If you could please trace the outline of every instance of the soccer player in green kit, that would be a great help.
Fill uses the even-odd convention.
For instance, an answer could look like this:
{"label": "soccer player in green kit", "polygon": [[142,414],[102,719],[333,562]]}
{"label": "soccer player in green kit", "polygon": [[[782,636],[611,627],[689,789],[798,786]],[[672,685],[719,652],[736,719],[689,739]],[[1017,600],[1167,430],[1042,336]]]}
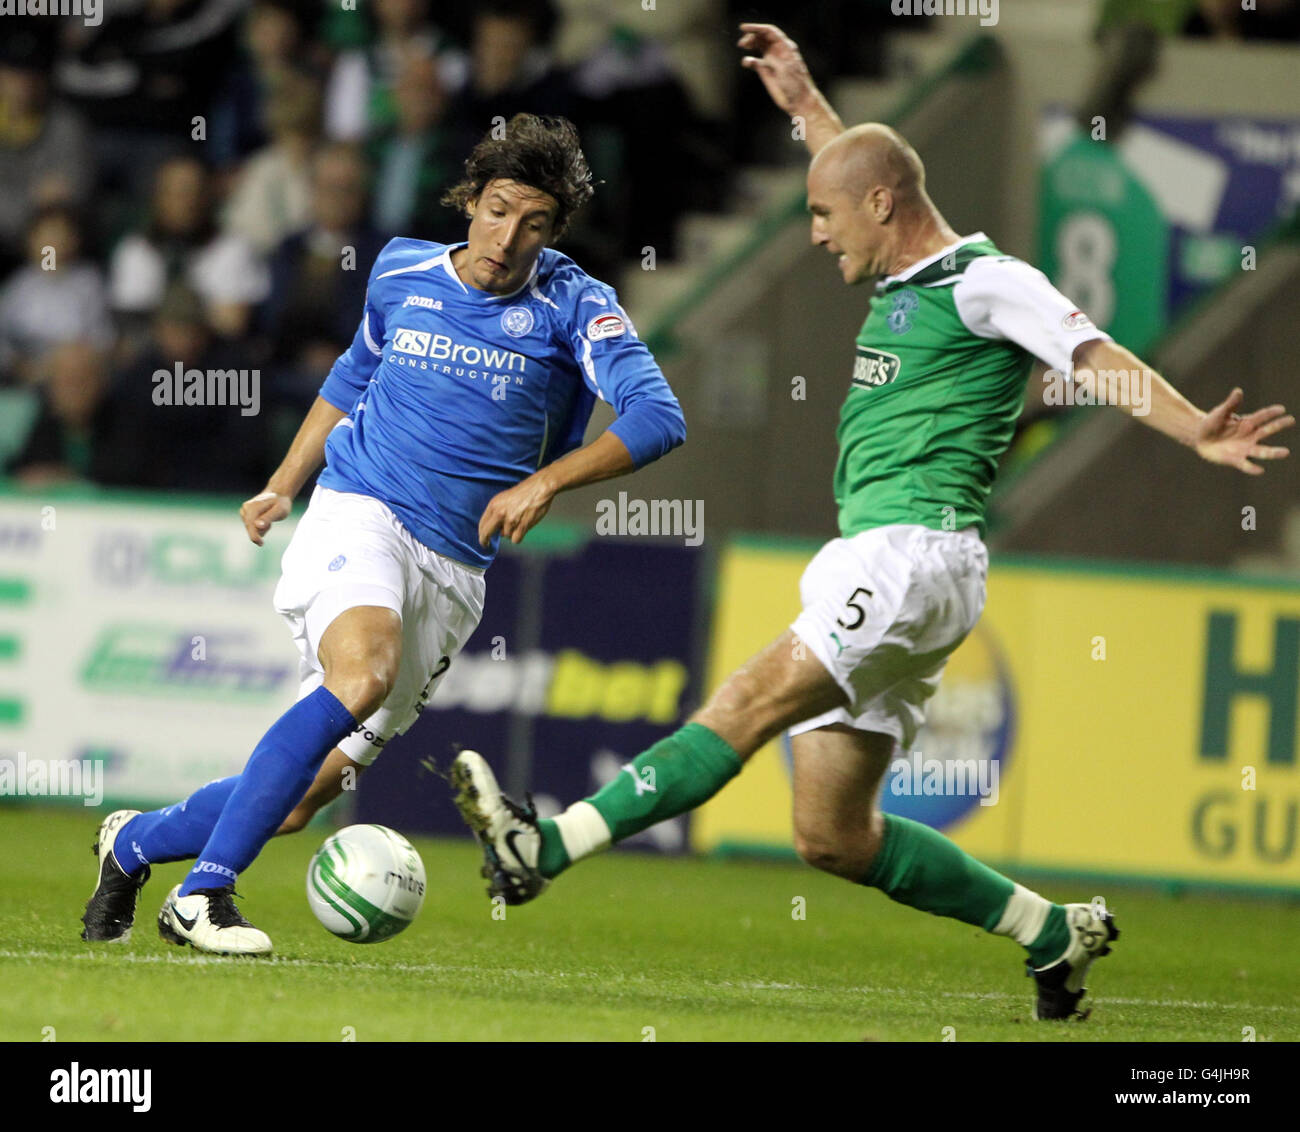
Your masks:
{"label": "soccer player in green kit", "polygon": [[841,533],[815,556],[801,579],[802,611],[788,631],[731,675],[683,728],[640,755],[596,794],[548,820],[503,796],[483,756],[463,750],[452,767],[458,806],[485,851],[489,893],[513,904],[532,900],[555,876],[583,857],[703,803],[729,782],[753,753],[787,728],[792,734],[795,848],[806,862],[915,908],[976,925],[1022,944],[1037,988],[1036,1019],[1079,1017],[1087,970],[1118,935],[1110,912],[1089,903],[1057,905],[980,863],[935,829],[879,810],[876,797],[896,747],[909,750],[949,655],[974,627],[985,601],[984,510],[999,458],[1010,443],[1035,355],[1072,380],[1076,369],[1142,375],[1150,385],[1141,420],[1211,461],[1259,475],[1257,460],[1282,459],[1288,451],[1262,442],[1295,422],[1280,405],[1239,416],[1240,389],[1207,413],[1191,404],[1132,353],[1114,343],[1032,266],[1002,253],[981,233],[963,237],[950,228],[926,193],[922,163],[913,149],[893,130],[873,123],[847,130],[813,83],[794,43],[772,25],[743,24],[740,44],[779,109],[804,121],[812,159],[806,183],[814,243],[833,254],[846,284],[877,278],[868,316],[858,335],[838,432],[839,456],[834,483]]}

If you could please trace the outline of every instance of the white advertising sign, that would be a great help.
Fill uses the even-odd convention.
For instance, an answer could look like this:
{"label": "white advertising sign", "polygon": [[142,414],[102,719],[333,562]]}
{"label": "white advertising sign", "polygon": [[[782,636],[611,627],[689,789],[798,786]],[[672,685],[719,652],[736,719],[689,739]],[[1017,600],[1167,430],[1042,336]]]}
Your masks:
{"label": "white advertising sign", "polygon": [[292,533],[292,520],[277,525],[261,549],[250,543],[237,516],[237,506],[189,506],[128,500],[61,499],[53,493],[0,495],[0,799],[79,794],[89,806],[105,799],[155,805],[178,800],[212,778],[239,772],[264,731],[296,698],[299,660],[287,628],[271,607],[281,556]]}

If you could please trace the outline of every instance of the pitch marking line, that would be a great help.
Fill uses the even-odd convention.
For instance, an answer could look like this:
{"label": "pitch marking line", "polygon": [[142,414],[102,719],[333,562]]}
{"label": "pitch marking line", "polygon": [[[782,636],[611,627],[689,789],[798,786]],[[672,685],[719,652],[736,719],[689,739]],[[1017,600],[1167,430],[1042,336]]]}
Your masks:
{"label": "pitch marking line", "polygon": [[[100,952],[64,953],[30,949],[25,951],[0,949],[0,960],[24,960],[100,962],[107,964],[118,962],[188,966],[238,963],[241,968],[250,963],[271,968],[299,968],[410,974],[485,974],[482,968],[468,965],[356,962],[284,957],[246,958],[188,954],[184,955]],[[1240,1010],[1254,1012],[1296,1012],[1299,1006],[1286,1004],[1225,1003],[1199,1000],[1153,1000],[1105,995],[1104,1001],[1110,1004],[1157,1008]],[[801,984],[760,982],[734,983],[723,982],[712,985],[746,990],[797,991],[825,994],[893,995],[907,997],[931,997],[930,991],[925,993],[894,987],[818,987]],[[494,973],[502,977],[533,978],[548,980],[610,978],[609,972],[584,971],[562,972],[507,968]],[[1002,992],[938,992],[940,997],[971,999],[1020,1001],[1022,997]],[[648,981],[645,976],[624,977],[617,981],[631,983]]]}

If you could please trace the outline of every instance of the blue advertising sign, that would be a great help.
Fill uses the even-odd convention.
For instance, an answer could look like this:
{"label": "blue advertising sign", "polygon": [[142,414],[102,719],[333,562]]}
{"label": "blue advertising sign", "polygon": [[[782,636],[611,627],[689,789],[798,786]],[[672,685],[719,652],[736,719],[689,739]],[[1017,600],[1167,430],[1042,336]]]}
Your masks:
{"label": "blue advertising sign", "polygon": [[[701,595],[703,556],[697,549],[651,542],[600,538],[571,553],[505,553],[489,568],[484,618],[465,651],[454,660],[438,692],[411,731],[392,742],[358,781],[356,821],[389,824],[407,833],[465,834],[447,781],[427,765],[446,771],[457,749],[473,748],[488,758],[508,794],[531,791],[543,816],[586,796],[621,771],[622,765],[677,728],[698,703],[707,618]],[[686,849],[686,816],[647,830],[624,844],[663,851]]]}

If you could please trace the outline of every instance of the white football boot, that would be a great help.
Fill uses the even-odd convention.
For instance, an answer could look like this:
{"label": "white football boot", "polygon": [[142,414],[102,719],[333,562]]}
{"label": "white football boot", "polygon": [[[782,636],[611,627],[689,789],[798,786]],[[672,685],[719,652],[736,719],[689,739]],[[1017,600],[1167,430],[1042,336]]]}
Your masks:
{"label": "white football boot", "polygon": [[501,897],[508,906],[527,903],[542,893],[550,882],[537,870],[541,839],[537,823],[537,812],[530,795],[525,806],[521,806],[502,794],[490,767],[478,752],[464,750],[458,754],[452,765],[451,780],[457,790],[455,804],[482,847],[486,858],[481,874],[490,881],[487,891],[491,898]]}
{"label": "white football boot", "polygon": [[1065,904],[1070,941],[1060,958],[1041,968],[1035,968],[1027,960],[1027,974],[1036,979],[1037,997],[1033,1013],[1035,1020],[1064,1020],[1076,1016],[1082,1021],[1088,1017],[1090,1010],[1079,1011],[1078,1004],[1086,991],[1084,980],[1092,961],[1111,953],[1110,943],[1118,938],[1119,933],[1112,914],[1099,904]]}
{"label": "white football boot", "polygon": [[187,944],[200,951],[223,955],[262,955],[272,952],[272,942],[266,933],[255,927],[244,918],[235,905],[233,885],[196,891],[187,896],[180,896],[178,885],[172,889],[159,912],[158,925],[160,935],[165,941],[182,946]]}

